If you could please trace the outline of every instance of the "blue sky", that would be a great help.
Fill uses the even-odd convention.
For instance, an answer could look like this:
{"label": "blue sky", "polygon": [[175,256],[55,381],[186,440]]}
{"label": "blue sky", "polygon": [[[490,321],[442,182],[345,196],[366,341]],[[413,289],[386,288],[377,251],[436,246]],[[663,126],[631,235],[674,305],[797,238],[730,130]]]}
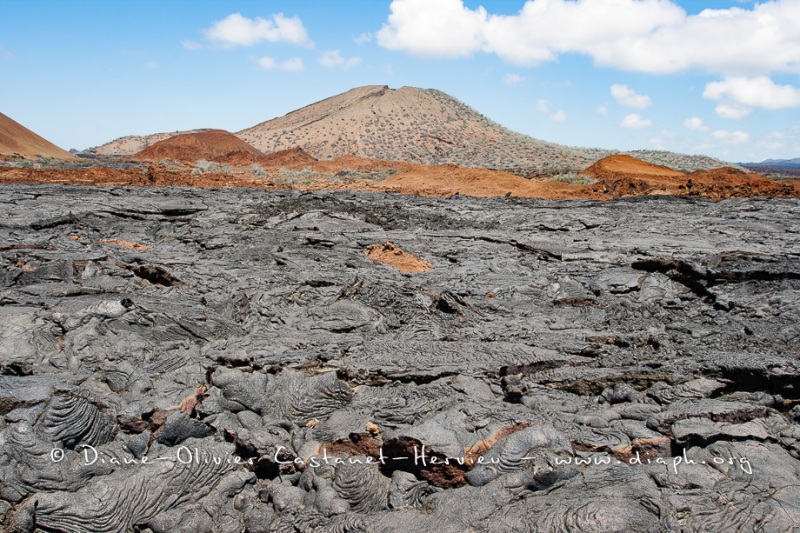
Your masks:
{"label": "blue sky", "polygon": [[1,0],[0,5],[0,111],[64,148],[88,148],[121,136],[208,127],[237,131],[360,85],[416,86],[443,90],[511,129],[542,139],[568,145],[623,149],[660,149],[713,155],[732,162],[800,157],[800,0],[751,1],[599,0],[515,0],[212,1],[204,0],[133,1]]}

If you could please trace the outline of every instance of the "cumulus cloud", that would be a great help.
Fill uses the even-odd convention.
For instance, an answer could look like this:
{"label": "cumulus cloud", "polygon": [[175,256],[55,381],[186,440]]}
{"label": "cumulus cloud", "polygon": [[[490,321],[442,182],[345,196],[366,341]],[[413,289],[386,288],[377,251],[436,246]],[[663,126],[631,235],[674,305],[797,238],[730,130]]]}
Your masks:
{"label": "cumulus cloud", "polygon": [[333,50],[329,51],[325,51],[318,59],[319,64],[327,68],[336,68],[349,69],[354,67],[361,63],[362,59],[359,57],[344,58],[341,54],[340,50]]}
{"label": "cumulus cloud", "polygon": [[651,146],[653,146],[654,149],[659,150],[667,150],[666,145],[663,138],[659,136],[660,137],[654,137],[649,139],[648,141]]}
{"label": "cumulus cloud", "polygon": [[300,18],[296,17],[287,17],[280,13],[272,15],[271,20],[264,19],[259,17],[252,19],[243,16],[239,13],[234,13],[223,19],[214,23],[211,27],[203,31],[205,38],[227,48],[235,46],[251,46],[265,41],[270,42],[284,42],[297,45],[312,46],[311,42]]}
{"label": "cumulus cloud", "polygon": [[260,68],[267,70],[301,71],[305,68],[301,58],[297,57],[280,62],[271,57],[261,57],[257,62]]}
{"label": "cumulus cloud", "polygon": [[537,101],[536,108],[537,111],[544,114],[547,114],[551,120],[558,122],[565,121],[567,117],[565,111],[561,110],[551,113],[550,105],[547,101],[542,99]]}
{"label": "cumulus cloud", "polygon": [[764,76],[754,77],[755,78],[735,77],[727,77],[723,81],[707,83],[703,94],[704,98],[712,100],[727,100],[743,106],[768,109],[780,109],[800,107],[800,89],[789,85],[777,85],[770,79]]}
{"label": "cumulus cloud", "polygon": [[461,0],[395,0],[391,3],[388,21],[376,34],[377,42],[382,46],[390,50],[402,50],[418,56],[427,57],[450,58],[466,57],[481,49],[484,45],[484,32],[488,16],[486,10],[482,7],[472,10],[465,7]]}
{"label": "cumulus cloud", "polygon": [[598,114],[603,116],[607,116],[609,112],[608,107],[605,105],[601,105],[597,107],[596,112]]}
{"label": "cumulus cloud", "polygon": [[755,144],[757,147],[762,148],[769,150],[778,150],[784,148],[785,144],[782,137],[779,132],[772,132],[765,137],[756,141]]}
{"label": "cumulus cloud", "polygon": [[611,94],[617,102],[623,105],[635,108],[642,109],[649,107],[652,103],[650,97],[646,95],[642,95],[637,93],[632,89],[623,84],[613,84],[610,89]]}
{"label": "cumulus cloud", "polygon": [[182,41],[182,46],[184,49],[192,51],[199,50],[203,49],[204,47],[201,43],[191,40],[186,39]]}
{"label": "cumulus cloud", "polygon": [[401,50],[422,57],[453,58],[469,56],[480,51],[492,53],[513,64],[531,66],[556,59],[562,53],[578,53],[590,56],[597,65],[632,71],[662,74],[693,70],[730,75],[762,75],[774,72],[800,72],[800,3],[796,0],[775,0],[756,4],[751,7],[734,7],[726,9],[707,9],[691,16],[673,0],[528,0],[516,15],[490,15],[484,8],[470,9],[460,0],[392,0],[388,20],[376,34],[378,44],[390,50]]}
{"label": "cumulus cloud", "polygon": [[743,118],[751,113],[752,109],[748,107],[734,104],[727,104],[721,103],[715,107],[715,113],[722,118],[738,120]]}
{"label": "cumulus cloud", "polygon": [[683,121],[683,124],[686,129],[694,131],[708,131],[709,128],[705,124],[701,118],[697,117],[690,117]]}
{"label": "cumulus cloud", "polygon": [[738,145],[747,143],[750,139],[749,134],[743,131],[716,130],[711,133],[711,137],[720,143]]}
{"label": "cumulus cloud", "polygon": [[651,120],[642,118],[639,114],[630,114],[625,116],[620,124],[620,126],[624,128],[635,129],[639,129],[651,127],[653,126],[653,122]]}
{"label": "cumulus cloud", "polygon": [[550,110],[548,102],[545,100],[538,100],[536,106],[536,110],[541,113],[549,113]]}
{"label": "cumulus cloud", "polygon": [[358,45],[362,45],[363,44],[371,41],[373,37],[373,34],[369,32],[365,32],[358,36],[359,37],[354,38],[354,42]]}
{"label": "cumulus cloud", "polygon": [[518,74],[513,73],[509,73],[504,76],[503,81],[506,85],[513,86],[519,85],[524,79],[524,77]]}

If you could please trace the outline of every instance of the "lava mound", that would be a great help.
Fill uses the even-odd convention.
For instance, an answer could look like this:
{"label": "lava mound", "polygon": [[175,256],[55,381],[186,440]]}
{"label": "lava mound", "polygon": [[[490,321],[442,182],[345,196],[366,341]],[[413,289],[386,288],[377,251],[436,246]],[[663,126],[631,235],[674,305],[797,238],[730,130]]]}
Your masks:
{"label": "lava mound", "polygon": [[253,162],[264,154],[229,132],[222,130],[209,130],[196,133],[178,135],[153,144],[133,156],[134,159],[156,161],[171,159],[182,161],[195,161],[203,159],[211,161],[245,164]]}
{"label": "lava mound", "polygon": [[295,147],[288,149],[278,151],[259,157],[258,163],[269,167],[284,167],[292,169],[296,169],[308,167],[317,162],[317,159],[310,155],[299,147]]}
{"label": "lava mound", "polygon": [[601,159],[586,169],[582,173],[597,179],[603,179],[627,177],[652,177],[656,176],[671,177],[681,177],[685,174],[665,166],[652,164],[628,155],[617,154]]}

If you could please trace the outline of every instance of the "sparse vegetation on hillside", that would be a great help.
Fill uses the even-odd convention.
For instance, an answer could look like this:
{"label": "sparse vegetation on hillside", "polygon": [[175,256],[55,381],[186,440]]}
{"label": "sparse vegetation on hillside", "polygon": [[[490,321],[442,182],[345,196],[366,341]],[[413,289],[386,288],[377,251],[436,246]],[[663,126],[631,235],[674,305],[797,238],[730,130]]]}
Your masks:
{"label": "sparse vegetation on hillside", "polygon": [[632,156],[652,164],[662,165],[678,171],[689,173],[698,170],[707,170],[726,166],[736,168],[740,170],[747,170],[740,166],[703,155],[690,155],[666,151],[644,150],[623,152]]}
{"label": "sparse vegetation on hillside", "polygon": [[324,179],[327,175],[322,173],[316,172],[309,168],[305,168],[301,170],[294,170],[281,167],[278,172],[275,181],[279,183],[291,185],[298,184],[309,184],[315,180]]}
{"label": "sparse vegetation on hillside", "polygon": [[588,184],[592,184],[597,183],[598,180],[590,176],[578,173],[573,172],[569,172],[564,174],[558,174],[552,177],[550,181],[556,182],[576,184],[583,185]]}
{"label": "sparse vegetation on hillside", "polygon": [[248,169],[249,172],[259,177],[263,177],[267,174],[266,173],[258,163],[253,163]]}
{"label": "sparse vegetation on hillside", "polygon": [[366,181],[379,182],[399,172],[397,169],[380,169],[365,171],[354,170],[348,168],[344,168],[327,177],[332,181],[341,181],[345,182]]}
{"label": "sparse vegetation on hillside", "polygon": [[[547,179],[560,174],[582,171],[593,163],[619,151],[565,146],[536,139],[503,127],[457,99],[439,90],[407,87],[393,90],[385,86],[370,86],[357,88],[310,105],[281,117],[267,121],[237,133],[238,137],[267,154],[300,146],[317,159],[330,159],[350,154],[370,158],[403,161],[432,165],[446,163],[502,170],[533,179]],[[713,158],[660,151],[644,150],[629,153],[637,158],[685,172],[729,165]],[[92,150],[93,153],[134,153],[148,144],[175,136],[177,132],[142,137],[138,136],[125,137]]]}
{"label": "sparse vegetation on hillside", "polygon": [[192,173],[195,175],[201,175],[205,173],[232,173],[233,171],[232,167],[228,164],[209,161],[202,159],[196,161]]}
{"label": "sparse vegetation on hillside", "polygon": [[102,157],[82,158],[79,153],[76,158],[71,160],[66,160],[51,158],[28,159],[22,158],[13,158],[6,160],[0,159],[0,167],[13,168],[43,169],[62,170],[82,170],[94,167],[101,166],[118,170],[123,170],[137,168],[145,168],[142,163],[128,161],[115,157]]}

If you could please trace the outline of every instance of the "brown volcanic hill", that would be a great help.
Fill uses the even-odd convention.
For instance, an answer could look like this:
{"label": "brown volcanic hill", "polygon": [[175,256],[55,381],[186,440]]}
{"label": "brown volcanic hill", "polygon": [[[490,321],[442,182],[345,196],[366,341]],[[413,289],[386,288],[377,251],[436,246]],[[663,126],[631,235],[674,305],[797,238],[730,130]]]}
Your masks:
{"label": "brown volcanic hill", "polygon": [[63,159],[74,159],[72,155],[21,125],[4,114],[0,113],[0,155],[12,156],[17,155],[24,158],[32,158],[43,157]]}
{"label": "brown volcanic hill", "polygon": [[283,167],[291,169],[300,169],[311,166],[317,162],[318,160],[310,155],[301,148],[296,147],[289,149],[275,152],[258,157],[258,163],[269,168],[279,167]]}
{"label": "brown volcanic hill", "polygon": [[675,177],[684,176],[685,174],[662,165],[654,165],[628,155],[617,154],[601,159],[583,171],[582,173],[597,179],[610,179],[631,176],[640,177],[644,176],[651,177],[657,176],[670,177]]}
{"label": "brown volcanic hill", "polygon": [[192,162],[203,159],[211,161],[223,161],[238,164],[245,164],[256,161],[263,154],[234,135],[224,130],[208,130],[198,133],[192,133],[175,136],[156,143],[133,155],[134,159],[156,161],[167,159],[172,159]]}
{"label": "brown volcanic hill", "polygon": [[199,133],[211,130],[207,129],[200,129],[159,133],[141,136],[137,135],[124,136],[99,146],[86,149],[85,152],[96,155],[105,156],[132,156],[158,142],[180,135],[195,133]]}
{"label": "brown volcanic hill", "polygon": [[473,109],[440,91],[407,87],[392,90],[386,86],[367,86],[354,89],[236,133],[239,137],[266,153],[299,146],[321,161],[351,154],[360,157],[420,163],[431,165],[449,163],[472,167],[505,168],[561,166],[583,168],[596,160],[589,152],[542,141],[511,131],[488,119]]}

